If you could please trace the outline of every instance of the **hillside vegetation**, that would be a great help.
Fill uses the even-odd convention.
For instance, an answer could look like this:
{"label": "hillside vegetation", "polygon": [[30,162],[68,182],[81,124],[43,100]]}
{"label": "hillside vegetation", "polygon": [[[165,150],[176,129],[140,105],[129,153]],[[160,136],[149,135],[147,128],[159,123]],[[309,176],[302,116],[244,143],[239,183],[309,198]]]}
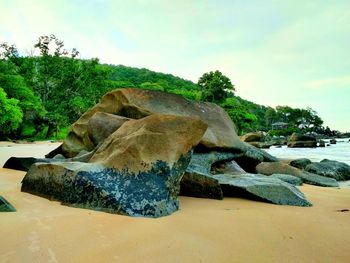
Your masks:
{"label": "hillside vegetation", "polygon": [[[34,46],[40,55],[36,56],[20,56],[15,45],[0,43],[0,139],[58,139],[64,137],[70,124],[77,120],[81,114],[98,102],[101,97],[107,92],[119,88],[132,87],[170,92],[178,94],[192,100],[200,100],[214,102],[220,105],[225,109],[236,125],[238,134],[258,130],[269,132],[273,135],[287,135],[294,131],[305,132],[316,132],[330,135],[335,131],[322,127],[323,121],[313,109],[296,109],[286,106],[279,106],[275,108],[259,105],[234,95],[235,88],[231,83],[229,79],[217,71],[204,74],[197,84],[173,75],[120,65],[113,65],[101,64],[97,58],[91,59],[78,59],[79,53],[76,49],[66,50],[62,41],[52,35],[40,37]],[[287,128],[282,130],[271,130],[274,122],[283,122],[287,124]]]}

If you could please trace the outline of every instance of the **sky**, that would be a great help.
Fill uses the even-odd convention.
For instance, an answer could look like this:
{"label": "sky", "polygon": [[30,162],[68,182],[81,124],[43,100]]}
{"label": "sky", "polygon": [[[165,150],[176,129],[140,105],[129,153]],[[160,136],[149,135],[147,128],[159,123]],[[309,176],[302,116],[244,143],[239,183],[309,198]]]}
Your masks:
{"label": "sky", "polygon": [[0,0],[0,42],[15,43],[21,54],[31,54],[36,41],[40,35],[54,34],[63,41],[68,49],[75,47],[80,51],[82,58],[98,57],[102,63],[120,64],[136,67],[143,67],[160,72],[168,73],[197,82],[200,76],[209,71],[218,70],[230,78],[236,89],[236,94],[256,103],[274,107],[280,105],[302,108],[312,107],[330,128],[350,132],[350,0],[321,1],[287,0],[282,1],[264,0],[236,1],[168,0],[112,0],[108,1],[86,0],[62,0],[58,1],[42,0]]}

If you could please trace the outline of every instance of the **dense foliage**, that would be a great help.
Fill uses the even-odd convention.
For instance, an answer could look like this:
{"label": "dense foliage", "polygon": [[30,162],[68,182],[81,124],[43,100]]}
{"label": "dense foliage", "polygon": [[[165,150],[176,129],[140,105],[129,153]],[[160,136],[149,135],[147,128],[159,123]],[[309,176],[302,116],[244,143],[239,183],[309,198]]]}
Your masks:
{"label": "dense foliage", "polygon": [[231,82],[229,78],[223,75],[220,71],[216,70],[215,72],[211,71],[208,73],[203,74],[203,76],[199,78],[198,85],[200,86],[201,90],[201,99],[205,101],[214,102],[219,103],[226,99],[229,93],[235,91],[235,89]]}
{"label": "dense foliage", "polygon": [[[235,89],[230,80],[219,71],[206,73],[199,79],[198,84],[169,74],[154,72],[144,68],[140,69],[131,67],[100,64],[98,59],[90,59],[86,60],[78,59],[79,53],[76,49],[68,50],[64,48],[64,43],[53,35],[48,36],[41,36],[33,47],[41,55],[24,57],[20,56],[15,46],[4,43],[0,43],[0,139],[12,139],[27,138],[38,139],[63,137],[69,125],[75,121],[84,112],[99,101],[103,94],[117,88],[132,87],[176,93],[192,100],[203,100],[217,103],[225,109],[236,125],[239,134],[253,130],[269,131],[271,135],[287,135],[294,131],[323,133],[330,135],[335,133],[328,128],[322,128],[322,121],[313,109],[296,109],[286,106],[279,106],[275,108],[262,106],[246,100],[234,95]],[[287,124],[287,128],[283,130],[272,131],[273,124],[277,122],[283,122]]]}

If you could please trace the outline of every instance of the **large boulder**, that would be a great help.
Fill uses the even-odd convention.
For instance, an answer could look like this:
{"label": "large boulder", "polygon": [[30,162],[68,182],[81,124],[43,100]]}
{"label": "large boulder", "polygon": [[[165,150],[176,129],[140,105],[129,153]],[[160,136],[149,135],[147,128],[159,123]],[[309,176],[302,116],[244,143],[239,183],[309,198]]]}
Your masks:
{"label": "large boulder", "polygon": [[6,199],[1,196],[0,197],[0,212],[16,212],[16,210]]}
{"label": "large boulder", "polygon": [[293,167],[285,163],[279,162],[263,162],[258,165],[257,165],[256,169],[258,173],[266,175],[279,174],[287,174],[295,176],[301,178],[304,183],[321,186],[330,187],[338,187],[339,185],[335,179],[330,178],[326,177],[300,170],[300,169]]}
{"label": "large boulder", "polygon": [[337,181],[350,180],[350,166],[345,163],[340,162],[332,160],[325,159],[320,162],[316,162],[308,164],[305,168],[306,171],[320,175],[336,179]]}
{"label": "large boulder", "polygon": [[90,159],[89,163],[75,162],[35,163],[31,167],[23,179],[22,190],[31,193],[60,201],[65,204],[133,216],[157,217],[170,214],[178,209],[178,196],[181,178],[191,159],[191,149],[200,141],[208,126],[200,120],[187,117],[155,114],[138,120],[130,120],[125,123],[105,140]]}
{"label": "large boulder", "polygon": [[288,138],[287,145],[288,147],[293,148],[300,148],[313,147],[317,147],[317,141],[315,137],[308,135],[304,135],[296,133],[294,133]]}
{"label": "large boulder", "polygon": [[119,170],[127,169],[128,172],[136,173],[150,169],[152,165],[158,161],[164,161],[171,167],[183,155],[190,151],[201,139],[207,128],[207,125],[199,119],[169,115],[155,114],[141,119],[128,121],[104,141],[91,158],[89,163],[99,163],[107,167]]}
{"label": "large boulder", "polygon": [[98,112],[102,112],[122,116],[127,118],[138,119],[157,113],[162,114],[167,114],[179,116],[187,116],[199,118],[209,126],[199,143],[199,147],[212,148],[231,149],[245,151],[245,145],[236,134],[234,125],[227,113],[220,107],[213,103],[192,101],[186,99],[179,95],[157,91],[154,91],[132,88],[120,89],[112,91],[103,96],[100,102],[80,117],[71,127],[69,133],[62,146],[62,152],[67,157],[72,157],[82,150],[91,151],[95,146],[95,144],[89,135],[88,128],[90,119]]}

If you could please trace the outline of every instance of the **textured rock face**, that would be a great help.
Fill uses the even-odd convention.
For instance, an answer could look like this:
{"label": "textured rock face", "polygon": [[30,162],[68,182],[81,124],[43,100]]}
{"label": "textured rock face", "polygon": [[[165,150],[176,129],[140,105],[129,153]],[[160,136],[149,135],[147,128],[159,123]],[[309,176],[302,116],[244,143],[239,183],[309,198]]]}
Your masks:
{"label": "textured rock face", "polygon": [[299,158],[301,159],[296,159],[290,162],[290,165],[297,168],[302,169],[304,169],[307,165],[311,164],[311,160],[310,160],[306,158]]}
{"label": "textured rock face", "polygon": [[88,133],[88,124],[93,115],[98,112],[108,113],[134,119],[139,119],[156,113],[180,116],[186,116],[199,118],[208,125],[208,129],[200,141],[200,145],[208,148],[239,149],[243,149],[245,145],[236,134],[234,126],[231,120],[225,111],[220,107],[214,104],[202,102],[190,101],[178,95],[162,92],[129,88],[131,89],[119,89],[106,94],[98,104],[82,115],[80,119],[72,125],[69,133],[62,146],[62,151],[66,157],[72,157],[82,150],[91,151],[95,146]]}
{"label": "textured rock face", "polygon": [[256,166],[256,168],[257,172],[265,175],[280,174],[287,174],[295,176],[301,178],[304,183],[321,186],[330,187],[337,187],[339,186],[336,180],[311,173],[305,171],[301,171],[301,170],[284,163],[278,162],[263,162]]}
{"label": "textured rock face", "polygon": [[130,120],[130,119],[124,117],[106,113],[102,112],[96,112],[90,119],[87,126],[88,135],[96,147],[99,143],[101,143],[115,131],[121,127],[124,123]]}
{"label": "textured rock face", "polygon": [[286,174],[273,174],[269,176],[273,178],[277,178],[287,183],[297,186],[299,186],[303,184],[301,179],[298,177]]}
{"label": "textured rock face", "polygon": [[16,212],[16,210],[6,199],[1,196],[0,197],[0,212]]}
{"label": "textured rock face", "polygon": [[214,175],[214,178],[218,179],[220,185],[225,186],[225,191],[230,191],[235,192],[235,187],[246,191],[256,196],[272,203],[282,205],[305,206],[311,206],[311,203],[307,201],[307,200],[302,192],[292,185],[281,180],[277,178],[256,174],[246,174],[239,176],[234,176],[234,177],[227,175],[224,174],[220,175]]}
{"label": "textured rock face", "polygon": [[316,162],[308,164],[305,168],[306,171],[317,174],[319,175],[328,177],[333,178],[339,181],[348,180],[350,180],[350,166],[345,163],[340,162],[331,160],[330,160],[325,159],[318,163]]}
{"label": "textured rock face", "polygon": [[22,191],[27,192],[48,198],[52,200],[56,200],[68,205],[131,216],[158,217],[168,215],[172,213],[178,209],[179,205],[177,197],[179,190],[179,181],[189,162],[191,154],[189,153],[180,158],[171,168],[163,161],[158,161],[147,171],[140,172],[136,174],[125,171],[120,171],[104,167],[98,164],[80,163],[69,162],[48,164],[42,163],[37,163],[32,166],[24,178],[22,186]]}
{"label": "textured rock face", "polygon": [[287,142],[287,146],[291,148],[316,147],[317,147],[317,142],[316,138],[311,136],[298,134],[297,133],[293,133],[289,138]]}
{"label": "textured rock face", "polygon": [[121,170],[126,169],[135,173],[149,169],[156,161],[164,161],[171,167],[180,157],[190,151],[199,142],[206,130],[207,125],[199,119],[169,115],[154,114],[139,120],[130,120],[105,140],[92,157],[89,162],[92,163],[100,163],[106,167]]}
{"label": "textured rock face", "polygon": [[137,120],[131,120],[124,123],[122,127],[109,136],[94,154],[88,163],[74,162],[34,163],[23,180],[22,191],[24,191],[60,201],[65,204],[133,216],[157,217],[170,214],[178,209],[178,202],[177,198],[180,188],[180,180],[190,161],[193,146],[197,145],[208,127],[202,120],[186,117],[156,114]]}

